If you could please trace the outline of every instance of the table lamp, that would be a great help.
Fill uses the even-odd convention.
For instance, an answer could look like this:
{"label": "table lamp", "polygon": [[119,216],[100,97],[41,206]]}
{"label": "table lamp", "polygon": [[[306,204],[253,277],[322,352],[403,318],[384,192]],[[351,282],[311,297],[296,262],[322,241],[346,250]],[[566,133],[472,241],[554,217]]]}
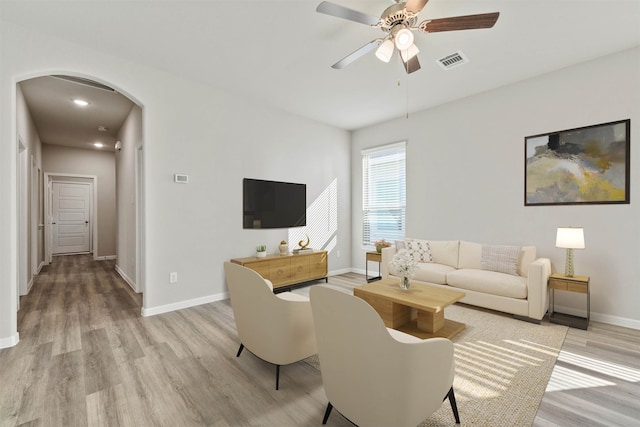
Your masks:
{"label": "table lamp", "polygon": [[565,276],[570,277],[574,277],[573,253],[573,249],[585,249],[583,227],[557,227],[556,247],[566,249]]}

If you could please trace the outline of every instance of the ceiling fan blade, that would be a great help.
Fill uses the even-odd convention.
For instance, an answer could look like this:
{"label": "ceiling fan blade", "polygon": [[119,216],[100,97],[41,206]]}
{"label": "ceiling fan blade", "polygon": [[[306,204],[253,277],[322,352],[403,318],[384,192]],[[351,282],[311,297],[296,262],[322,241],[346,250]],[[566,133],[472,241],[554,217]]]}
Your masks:
{"label": "ceiling fan blade", "polygon": [[355,51],[345,57],[333,65],[332,64],[332,68],[337,69],[341,69],[378,47],[382,43],[382,39],[376,39],[361,47]]}
{"label": "ceiling fan blade", "polygon": [[380,22],[380,18],[347,8],[343,6],[326,1],[322,1],[317,7],[315,11],[325,14],[369,25],[376,25]]}
{"label": "ceiling fan blade", "polygon": [[421,67],[417,55],[415,55],[409,58],[408,61],[405,61],[401,53],[400,56],[404,68],[408,75],[414,72],[419,70]]}
{"label": "ceiling fan blade", "polygon": [[415,14],[419,13],[424,7],[428,1],[429,0],[408,0],[406,3],[405,8],[406,10]]}
{"label": "ceiling fan blade", "polygon": [[420,31],[427,33],[448,31],[452,31],[473,29],[492,28],[496,22],[499,16],[499,12],[493,12],[495,13],[490,13],[453,17],[429,20],[423,21],[419,26]]}

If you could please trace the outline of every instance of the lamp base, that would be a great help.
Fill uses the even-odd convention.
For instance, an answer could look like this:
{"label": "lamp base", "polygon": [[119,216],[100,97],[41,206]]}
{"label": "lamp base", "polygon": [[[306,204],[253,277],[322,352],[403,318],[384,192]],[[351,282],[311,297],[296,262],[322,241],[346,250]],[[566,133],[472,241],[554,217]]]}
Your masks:
{"label": "lamp base", "polygon": [[573,253],[573,249],[571,248],[567,248],[566,251],[565,272],[565,276],[568,277],[574,277],[574,272]]}

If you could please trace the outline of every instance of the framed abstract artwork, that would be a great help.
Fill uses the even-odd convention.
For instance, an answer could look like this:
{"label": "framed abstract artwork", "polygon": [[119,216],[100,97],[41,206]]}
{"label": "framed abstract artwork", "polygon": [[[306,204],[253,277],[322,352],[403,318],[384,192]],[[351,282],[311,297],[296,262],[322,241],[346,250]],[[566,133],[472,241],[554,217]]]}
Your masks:
{"label": "framed abstract artwork", "polygon": [[525,206],[546,205],[612,204],[629,204],[630,166],[630,119],[619,121],[525,137]]}

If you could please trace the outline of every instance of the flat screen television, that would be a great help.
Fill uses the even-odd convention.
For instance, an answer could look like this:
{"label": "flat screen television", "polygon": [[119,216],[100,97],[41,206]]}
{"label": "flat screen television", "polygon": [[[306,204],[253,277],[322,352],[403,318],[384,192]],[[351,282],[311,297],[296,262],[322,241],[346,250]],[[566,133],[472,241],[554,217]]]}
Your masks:
{"label": "flat screen television", "polygon": [[297,227],[306,225],[306,184],[291,183],[244,178],[243,183],[243,229],[264,229]]}

